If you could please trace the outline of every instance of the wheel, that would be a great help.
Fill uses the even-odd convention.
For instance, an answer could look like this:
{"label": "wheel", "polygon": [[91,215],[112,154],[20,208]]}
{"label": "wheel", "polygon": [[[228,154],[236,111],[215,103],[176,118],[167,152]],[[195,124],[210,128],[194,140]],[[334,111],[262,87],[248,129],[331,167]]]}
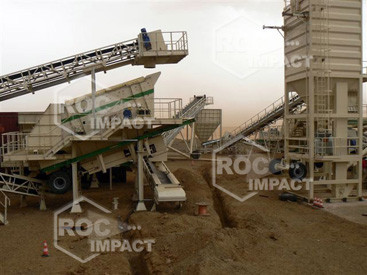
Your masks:
{"label": "wheel", "polygon": [[303,163],[299,162],[293,162],[289,170],[289,174],[292,179],[302,180],[302,179],[306,177],[307,173],[307,169],[305,165]]}
{"label": "wheel", "polygon": [[281,159],[272,159],[269,164],[269,169],[271,173],[275,175],[279,175],[281,174],[281,170],[279,170],[276,166],[281,163]]}
{"label": "wheel", "polygon": [[67,192],[71,187],[71,181],[69,173],[68,173],[65,171],[58,171],[56,172],[55,172],[49,176],[48,184],[52,192],[56,194],[63,194]]}
{"label": "wheel", "polygon": [[297,202],[298,199],[297,196],[289,193],[283,193],[279,195],[279,199],[282,201],[286,201]]}

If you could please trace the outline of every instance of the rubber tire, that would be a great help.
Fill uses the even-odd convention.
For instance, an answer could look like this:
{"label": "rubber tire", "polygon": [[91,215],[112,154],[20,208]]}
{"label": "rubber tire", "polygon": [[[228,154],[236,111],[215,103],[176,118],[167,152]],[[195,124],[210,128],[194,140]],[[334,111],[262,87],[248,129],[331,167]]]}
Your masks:
{"label": "rubber tire", "polygon": [[287,193],[283,193],[279,195],[279,199],[282,201],[286,201],[297,202],[298,200],[297,196],[293,194]]}
{"label": "rubber tire", "polygon": [[307,174],[307,166],[300,162],[295,162],[293,163],[292,163],[294,167],[293,168],[289,168],[289,175],[292,179],[297,180],[301,180],[305,178]]}
{"label": "rubber tire", "polygon": [[274,175],[279,175],[283,172],[282,171],[275,168],[276,165],[280,163],[281,163],[281,159],[272,159],[269,164],[269,168],[270,172]]}
{"label": "rubber tire", "polygon": [[59,194],[63,194],[67,192],[67,191],[71,189],[72,183],[70,176],[70,174],[65,171],[57,171],[50,175],[48,181],[48,185],[51,190],[52,193]]}

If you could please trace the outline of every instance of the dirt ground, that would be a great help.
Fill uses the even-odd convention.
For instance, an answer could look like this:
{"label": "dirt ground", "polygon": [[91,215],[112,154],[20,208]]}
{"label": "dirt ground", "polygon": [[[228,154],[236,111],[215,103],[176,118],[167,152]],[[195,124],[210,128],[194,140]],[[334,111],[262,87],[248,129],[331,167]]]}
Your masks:
{"label": "dirt ground", "polygon": [[[279,201],[277,193],[260,194],[242,203],[211,186],[211,163],[200,161],[170,161],[168,165],[183,185],[188,199],[181,209],[176,209],[174,205],[160,205],[157,212],[147,212],[131,213],[134,206],[132,199],[134,184],[133,174],[129,175],[127,184],[114,184],[112,192],[107,184],[98,189],[92,189],[82,192],[85,196],[111,210],[113,197],[119,197],[119,209],[111,214],[116,221],[118,216],[132,224],[141,226],[141,230],[132,230],[122,234],[124,239],[150,238],[155,240],[152,251],[139,253],[127,252],[104,253],[84,265],[55,248],[53,244],[53,212],[71,201],[71,192],[64,195],[47,195],[47,211],[38,211],[38,198],[28,198],[28,207],[20,208],[18,197],[11,195],[12,203],[8,214],[10,223],[6,226],[0,226],[0,274],[188,274],[275,274],[279,273],[292,274],[314,273],[323,274],[367,274],[367,225],[353,222],[323,210],[313,208],[304,203],[286,202]],[[196,203],[204,201],[209,204],[209,216],[196,216]],[[45,239],[49,245],[50,257],[42,257],[42,243]],[[64,243],[72,252],[82,239]],[[243,181],[239,176],[225,183],[229,185]]]}

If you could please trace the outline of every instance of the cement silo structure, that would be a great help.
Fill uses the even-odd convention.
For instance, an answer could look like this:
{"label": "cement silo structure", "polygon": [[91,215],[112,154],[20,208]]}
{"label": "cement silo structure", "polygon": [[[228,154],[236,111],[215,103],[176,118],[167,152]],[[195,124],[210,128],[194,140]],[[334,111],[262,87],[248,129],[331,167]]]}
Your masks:
{"label": "cement silo structure", "polygon": [[[284,19],[285,59],[285,79],[284,150],[285,163],[292,178],[303,180],[308,179],[310,186],[308,193],[305,197],[309,200],[314,199],[316,190],[322,188],[330,192],[325,197],[331,200],[338,199],[362,198],[362,139],[363,135],[362,92],[363,74],[362,67],[362,1],[358,0],[339,1],[317,0],[293,0],[287,2],[283,14]],[[299,113],[290,111],[290,100],[296,92],[306,105],[305,111]],[[295,130],[303,127],[304,131]]]}

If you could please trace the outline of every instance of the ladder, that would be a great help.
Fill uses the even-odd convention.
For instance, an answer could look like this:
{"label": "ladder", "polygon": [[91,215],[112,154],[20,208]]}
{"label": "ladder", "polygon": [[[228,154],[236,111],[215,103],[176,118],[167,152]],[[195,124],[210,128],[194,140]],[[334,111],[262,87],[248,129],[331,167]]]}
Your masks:
{"label": "ladder", "polygon": [[[180,113],[175,116],[175,118],[195,118],[206,105],[212,104],[212,97],[208,97],[204,96],[194,96],[190,103],[187,104]],[[181,132],[184,127],[185,126],[182,126],[167,132],[163,133],[163,137],[166,145],[169,146],[172,144],[176,136]]]}
{"label": "ladder", "polygon": [[[319,33],[319,38],[315,41],[319,44],[318,57],[320,60],[320,67],[315,77],[314,92],[315,105],[316,123],[316,137],[324,138],[331,133],[331,123],[330,116],[332,112],[331,105],[331,95],[332,91],[330,87],[330,56],[329,33],[329,0],[320,0],[317,6],[320,12],[319,23],[316,28]],[[322,146],[317,151],[317,153],[323,155],[327,153],[327,145],[323,142],[319,142],[319,146]]]}
{"label": "ladder", "polygon": [[9,205],[10,207],[10,200],[8,196],[2,191],[0,189],[0,191],[4,198],[4,201],[0,201],[0,204],[3,208],[4,213],[0,213],[0,223],[1,223],[5,225],[9,224],[8,223],[7,216],[7,210]]}

